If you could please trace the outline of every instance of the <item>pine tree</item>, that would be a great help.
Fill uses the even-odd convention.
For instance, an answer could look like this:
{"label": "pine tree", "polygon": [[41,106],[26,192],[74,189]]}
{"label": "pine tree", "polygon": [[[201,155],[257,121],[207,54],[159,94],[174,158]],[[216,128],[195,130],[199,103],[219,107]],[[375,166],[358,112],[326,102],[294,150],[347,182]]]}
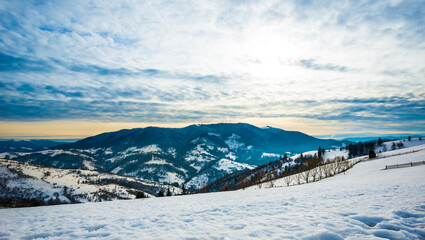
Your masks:
{"label": "pine tree", "polygon": [[382,145],[383,141],[380,137],[378,140],[378,145]]}
{"label": "pine tree", "polygon": [[136,195],[136,199],[145,198],[147,198],[147,194],[146,196],[145,193],[141,191],[138,191]]}
{"label": "pine tree", "polygon": [[172,194],[170,190],[170,188],[168,188],[166,196],[172,196]]}
{"label": "pine tree", "polygon": [[164,197],[165,196],[163,190],[161,189],[158,194],[158,197]]}
{"label": "pine tree", "polygon": [[182,193],[180,194],[185,195],[187,194],[187,190],[184,185],[183,183],[182,186]]}
{"label": "pine tree", "polygon": [[411,136],[409,136],[408,139],[408,141],[411,141]]}
{"label": "pine tree", "polygon": [[318,155],[317,155],[320,159],[322,156],[322,150],[320,146],[319,145],[318,151]]}

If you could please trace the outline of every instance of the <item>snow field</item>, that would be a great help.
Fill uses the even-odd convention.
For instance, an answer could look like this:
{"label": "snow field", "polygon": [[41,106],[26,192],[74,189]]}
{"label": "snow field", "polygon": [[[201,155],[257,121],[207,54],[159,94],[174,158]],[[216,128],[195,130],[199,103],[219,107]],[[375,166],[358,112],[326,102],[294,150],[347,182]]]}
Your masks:
{"label": "snow field", "polygon": [[[33,238],[65,239],[74,238],[139,239],[143,238],[152,239],[378,239],[382,238],[397,239],[425,239],[425,165],[421,166],[388,170],[382,170],[385,165],[417,161],[425,159],[425,150],[359,163],[346,172],[317,182],[295,186],[263,189],[259,190],[254,189],[163,198],[136,200],[125,200],[109,202],[13,209],[0,209],[0,239]],[[409,152],[412,148],[399,150]]]}

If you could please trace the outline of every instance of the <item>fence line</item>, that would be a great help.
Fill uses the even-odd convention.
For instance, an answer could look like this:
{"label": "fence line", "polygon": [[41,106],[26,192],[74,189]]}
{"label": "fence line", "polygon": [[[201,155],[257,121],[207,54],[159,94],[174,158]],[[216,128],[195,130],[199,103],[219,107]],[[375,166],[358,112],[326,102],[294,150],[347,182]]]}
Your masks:
{"label": "fence line", "polygon": [[[425,148],[421,148],[423,149],[411,150],[413,151],[399,153],[386,156],[379,156],[379,155],[374,159],[379,159],[384,158],[396,156],[408,154],[418,152],[424,150],[425,150]],[[390,152],[390,151],[386,151],[389,152]],[[394,150],[390,150],[392,151]]]}
{"label": "fence line", "polygon": [[401,164],[389,165],[385,165],[385,169],[382,170],[384,170],[400,168],[408,167],[412,167],[416,166],[425,165],[425,161],[421,161],[417,162],[413,162]]}

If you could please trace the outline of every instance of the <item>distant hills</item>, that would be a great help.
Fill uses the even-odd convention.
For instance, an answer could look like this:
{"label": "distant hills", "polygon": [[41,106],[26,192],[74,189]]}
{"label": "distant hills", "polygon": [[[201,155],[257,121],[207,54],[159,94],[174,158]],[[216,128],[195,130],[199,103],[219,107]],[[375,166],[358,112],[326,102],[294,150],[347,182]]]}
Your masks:
{"label": "distant hills", "polygon": [[65,144],[65,142],[58,142],[47,140],[2,140],[4,141],[0,141],[0,153],[7,152],[31,152],[45,150],[50,148],[61,144]]}
{"label": "distant hills", "polygon": [[399,139],[406,139],[410,136],[411,138],[415,138],[424,137],[424,134],[411,134],[407,133],[393,134],[386,134],[366,133],[353,133],[349,134],[345,134],[327,135],[316,136],[314,137],[323,138],[330,138],[340,140],[345,140],[354,142],[363,141],[361,142],[371,141],[375,141],[380,138],[387,141]]}
{"label": "distant hills", "polygon": [[348,144],[350,142],[325,139],[319,139],[300,132],[284,130],[270,127],[262,128],[243,123],[232,124],[220,123],[222,124],[194,125],[183,128],[164,128],[152,127],[123,130],[101,134],[83,139],[77,142],[52,146],[49,150],[45,150],[30,154],[10,155],[14,160],[23,161],[50,167],[69,169],[83,169],[101,171],[127,176],[137,177],[155,181],[179,185],[184,183],[190,188],[196,188],[207,184],[225,175],[239,170],[250,169],[277,159],[285,153],[291,154],[314,150],[320,146],[325,148],[338,147]]}

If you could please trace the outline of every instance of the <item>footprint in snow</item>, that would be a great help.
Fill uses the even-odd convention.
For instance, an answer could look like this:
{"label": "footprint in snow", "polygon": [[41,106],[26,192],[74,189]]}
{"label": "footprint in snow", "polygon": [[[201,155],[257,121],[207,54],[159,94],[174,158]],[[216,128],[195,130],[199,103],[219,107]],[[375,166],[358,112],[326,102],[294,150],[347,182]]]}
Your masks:
{"label": "footprint in snow", "polygon": [[243,229],[247,226],[244,224],[233,224],[235,225],[230,225],[229,228],[233,230],[238,230]]}

